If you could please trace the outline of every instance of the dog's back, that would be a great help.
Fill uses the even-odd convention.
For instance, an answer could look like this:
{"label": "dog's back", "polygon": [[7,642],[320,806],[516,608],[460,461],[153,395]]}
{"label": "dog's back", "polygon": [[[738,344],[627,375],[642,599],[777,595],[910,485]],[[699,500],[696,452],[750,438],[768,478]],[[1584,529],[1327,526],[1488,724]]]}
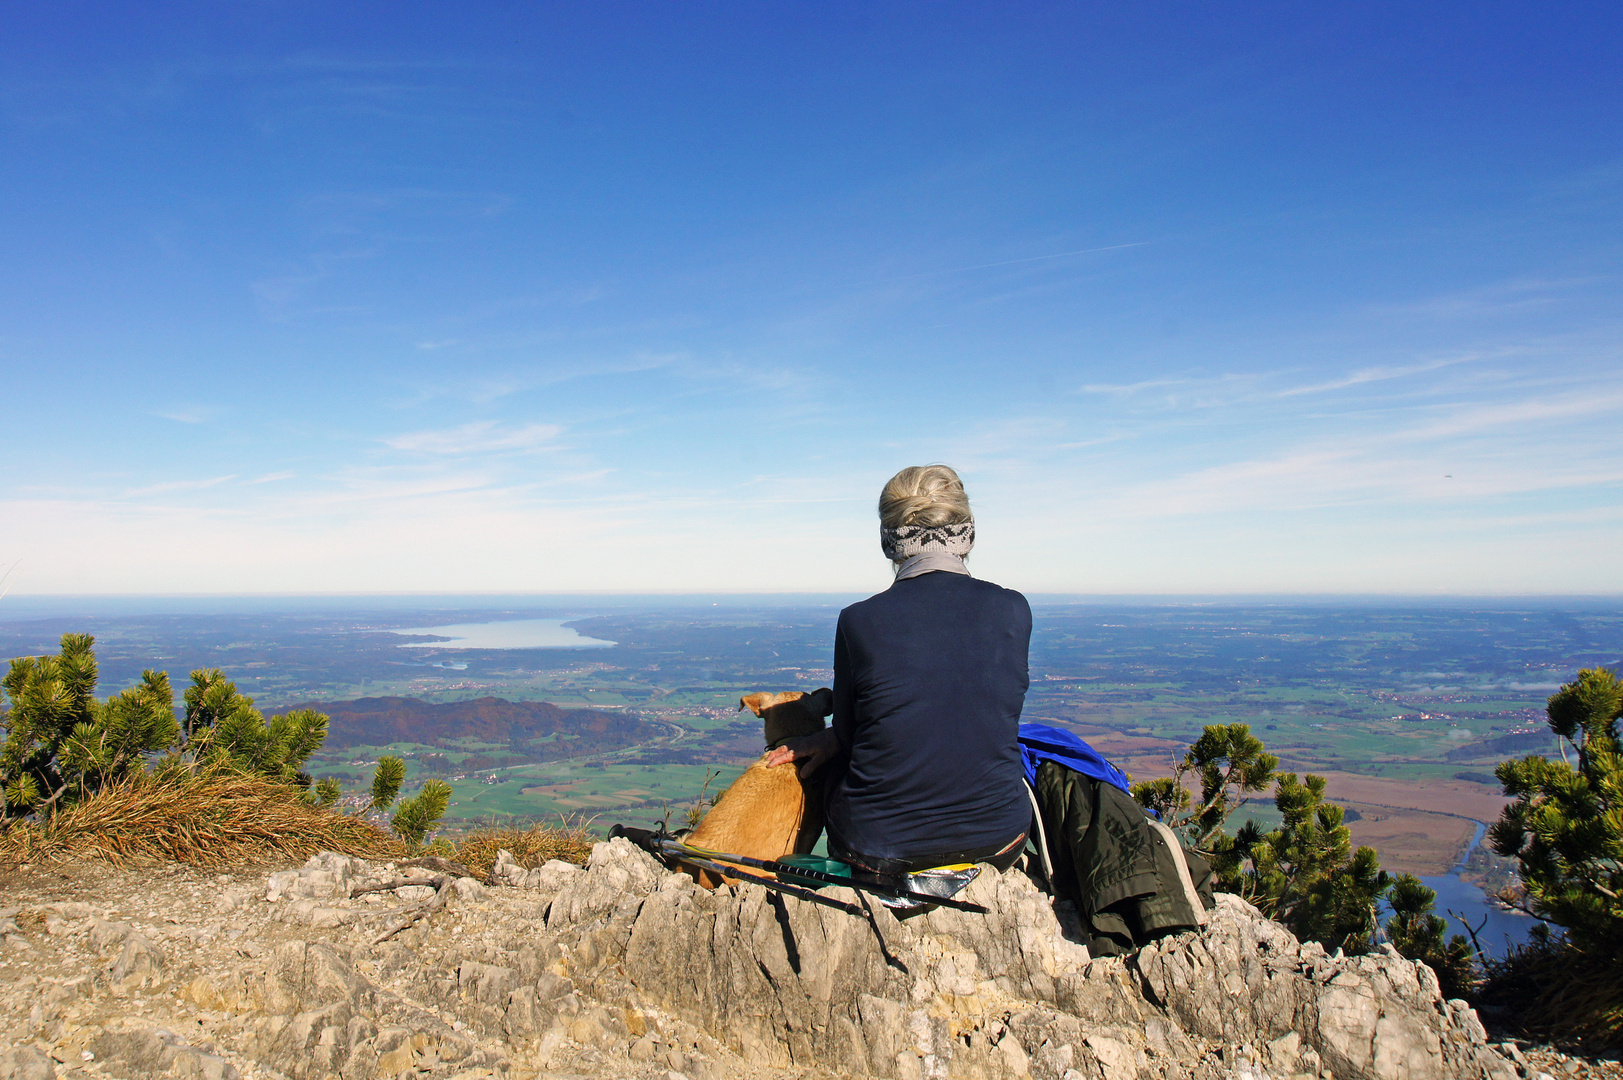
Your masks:
{"label": "dog's back", "polygon": [[[823,829],[820,787],[803,784],[794,761],[767,768],[764,755],[720,795],[711,810],[685,840],[696,848],[762,859],[777,859],[787,854],[809,852]],[[764,720],[769,749],[790,738],[823,730],[823,718],[832,708],[832,693],[825,688],[812,693],[752,694],[741,699],[740,708],[749,708]],[[694,876],[703,884],[713,889],[721,880],[713,873],[700,870]]]}

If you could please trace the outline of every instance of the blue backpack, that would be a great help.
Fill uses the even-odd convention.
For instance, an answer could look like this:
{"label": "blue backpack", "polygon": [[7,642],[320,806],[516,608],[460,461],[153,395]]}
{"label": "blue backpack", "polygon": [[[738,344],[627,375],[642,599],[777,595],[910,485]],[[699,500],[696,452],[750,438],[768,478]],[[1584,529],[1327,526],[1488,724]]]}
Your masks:
{"label": "blue backpack", "polygon": [[1044,761],[1053,761],[1086,776],[1112,785],[1130,795],[1127,777],[1118,769],[1078,736],[1068,731],[1040,723],[1020,723],[1018,739],[1027,781],[1035,790],[1037,769]]}

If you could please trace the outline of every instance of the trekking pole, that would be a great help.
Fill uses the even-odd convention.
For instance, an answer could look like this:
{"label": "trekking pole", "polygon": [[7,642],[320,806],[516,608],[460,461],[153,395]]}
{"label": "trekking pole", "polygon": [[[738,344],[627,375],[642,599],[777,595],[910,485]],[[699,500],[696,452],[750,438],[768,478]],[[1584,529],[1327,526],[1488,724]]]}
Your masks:
{"label": "trekking pole", "polygon": [[751,883],[810,902],[837,909],[853,915],[862,916],[866,914],[862,906],[823,895],[812,890],[773,879],[743,872],[735,868],[713,860],[687,855],[682,859],[692,864],[728,877]]}
{"label": "trekking pole", "polygon": [[806,880],[856,889],[895,899],[915,901],[985,915],[987,910],[984,906],[970,902],[913,891],[905,887],[897,888],[865,876],[842,876],[778,861],[714,852],[692,847],[675,840],[657,839],[653,841],[662,849],[678,857],[692,859],[694,855],[793,876]]}
{"label": "trekking pole", "polygon": [[609,838],[624,837],[657,858],[677,857],[684,861],[719,874],[751,883],[810,902],[837,909],[849,914],[862,916],[866,913],[859,905],[824,896],[812,890],[773,879],[743,872],[734,867],[686,850],[658,833],[616,824],[609,832]]}
{"label": "trekking pole", "polygon": [[[616,825],[609,832],[610,837],[625,837],[652,854],[687,861],[714,870],[716,860],[798,877],[803,880],[850,888],[886,898],[940,906],[977,914],[988,914],[987,909],[982,905],[915,891],[892,885],[870,875],[855,873],[851,876],[841,876],[774,860],[768,860],[692,847],[663,833]],[[722,866],[719,872],[736,877],[746,877],[751,880],[768,881],[752,875],[743,875],[731,866]]]}

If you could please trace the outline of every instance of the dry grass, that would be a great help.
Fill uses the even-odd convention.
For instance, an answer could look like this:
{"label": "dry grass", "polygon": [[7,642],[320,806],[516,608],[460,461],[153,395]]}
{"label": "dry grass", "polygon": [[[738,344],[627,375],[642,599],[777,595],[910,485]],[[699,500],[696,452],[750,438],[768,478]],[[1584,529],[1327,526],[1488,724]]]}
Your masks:
{"label": "dry grass", "polygon": [[158,780],[146,774],[121,782],[43,823],[16,823],[0,833],[0,866],[78,858],[96,859],[119,865],[169,861],[199,866],[234,865],[276,859],[302,860],[323,849],[372,858],[397,858],[406,854],[405,845],[368,821],[307,805],[289,786],[259,777],[202,772]]}
{"label": "dry grass", "polygon": [[577,823],[565,823],[556,827],[538,825],[526,830],[489,828],[476,830],[455,844],[454,858],[468,867],[482,880],[487,880],[499,850],[508,850],[519,864],[527,868],[534,868],[553,858],[583,866],[590,853],[593,840],[585,825]]}
{"label": "dry grass", "polygon": [[[166,862],[215,867],[279,860],[301,861],[322,850],[374,859],[398,859],[410,855],[407,845],[368,820],[311,806],[288,786],[265,778],[227,773],[201,773],[167,777],[137,776],[109,788],[42,823],[17,823],[0,830],[0,867],[86,857],[119,866]],[[526,868],[557,859],[584,865],[593,840],[584,823],[567,823],[523,829],[480,828],[454,844],[450,855],[486,880],[499,850],[506,849]]]}

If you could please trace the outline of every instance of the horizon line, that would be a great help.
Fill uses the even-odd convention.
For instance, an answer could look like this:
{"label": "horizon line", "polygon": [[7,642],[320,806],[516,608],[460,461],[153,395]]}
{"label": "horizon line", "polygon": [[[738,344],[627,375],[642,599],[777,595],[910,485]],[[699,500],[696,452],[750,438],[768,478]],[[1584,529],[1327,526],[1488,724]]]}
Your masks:
{"label": "horizon line", "polygon": [[[433,602],[461,601],[518,603],[543,601],[602,602],[707,600],[736,602],[826,599],[830,601],[874,595],[875,589],[839,590],[726,591],[722,590],[523,592],[484,591],[292,592],[11,593],[0,600],[0,619],[9,609],[94,603],[122,604],[173,601],[190,605],[212,602],[238,603],[260,601],[281,605],[305,601],[327,604],[344,601]],[[1360,602],[1383,601],[1434,602],[1459,601],[1585,601],[1593,603],[1623,603],[1623,591],[1593,592],[1413,592],[1391,591],[1329,592],[1235,591],[1140,591],[1126,592],[1032,591],[1023,594],[1034,603],[1125,601],[1219,602],[1230,601],[1293,602]]]}

